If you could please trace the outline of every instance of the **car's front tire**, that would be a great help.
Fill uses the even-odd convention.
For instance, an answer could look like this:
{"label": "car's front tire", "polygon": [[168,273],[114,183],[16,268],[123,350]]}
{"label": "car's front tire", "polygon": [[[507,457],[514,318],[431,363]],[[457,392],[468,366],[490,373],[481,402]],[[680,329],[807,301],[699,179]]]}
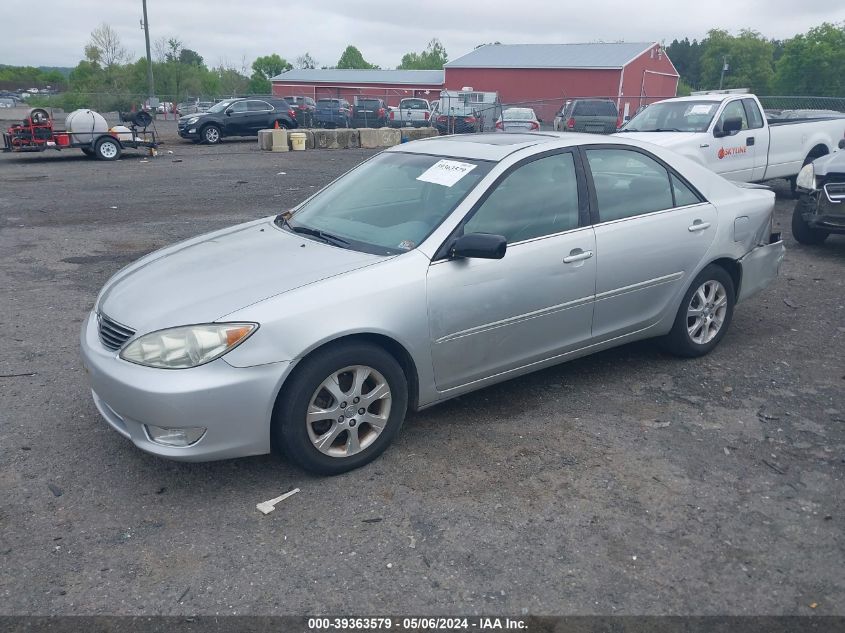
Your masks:
{"label": "car's front tire", "polygon": [[201,129],[200,136],[203,142],[209,144],[216,144],[220,142],[221,138],[221,131],[219,127],[215,125],[208,125]]}
{"label": "car's front tire", "polygon": [[725,335],[731,323],[736,299],[736,291],[732,278],[724,268],[715,264],[710,264],[697,275],[686,292],[676,315],[672,330],[661,341],[662,347],[669,353],[683,357],[696,357],[705,355],[714,349]]}
{"label": "car's front tire", "polygon": [[408,401],[408,382],[401,366],[393,356],[380,347],[362,342],[348,342],[326,347],[305,358],[285,384],[274,412],[271,432],[274,447],[280,449],[286,457],[308,471],[324,475],[335,475],[363,466],[379,456],[396,436],[404,420]]}
{"label": "car's front tire", "polygon": [[800,243],[806,245],[818,245],[824,242],[830,233],[822,229],[817,229],[810,226],[802,216],[808,211],[809,199],[801,197],[798,201],[795,206],[793,213],[791,226],[793,237]]}

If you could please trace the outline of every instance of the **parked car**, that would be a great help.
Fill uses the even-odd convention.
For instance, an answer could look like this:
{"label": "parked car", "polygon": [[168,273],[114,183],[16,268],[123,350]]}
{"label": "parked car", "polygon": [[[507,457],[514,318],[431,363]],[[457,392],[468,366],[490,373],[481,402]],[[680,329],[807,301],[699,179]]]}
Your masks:
{"label": "parked car", "polygon": [[196,106],[196,112],[198,113],[207,112],[214,104],[210,101],[199,101]]}
{"label": "parked car", "polygon": [[434,124],[440,135],[471,133],[479,132],[481,124],[478,112],[470,106],[451,106],[449,111],[438,114],[434,120]]}
{"label": "parked car", "polygon": [[15,99],[11,98],[0,97],[0,108],[12,108],[16,106],[16,102]]}
{"label": "parked car", "polygon": [[502,132],[515,132],[538,131],[540,128],[540,123],[533,109],[531,108],[506,108],[502,113],[495,125],[496,130]]}
{"label": "parked car", "polygon": [[111,277],[99,294],[81,332],[82,357],[98,409],[110,426],[142,450],[171,459],[198,461],[268,453],[272,445],[307,470],[331,475],[359,467],[377,457],[396,436],[407,413],[528,372],[635,340],[659,336],[665,349],[684,357],[702,356],[718,345],[729,328],[736,305],[766,287],[776,276],[785,250],[778,234],[770,234],[775,194],[766,188],[738,186],[669,150],[631,139],[582,135],[488,134],[471,138],[440,137],[403,144],[374,156],[288,212],[210,233],[147,255]]}
{"label": "parked car", "polygon": [[212,106],[207,112],[194,114],[181,117],[178,122],[178,133],[181,138],[213,144],[218,143],[223,137],[238,136],[257,136],[259,130],[275,127],[276,124],[285,129],[292,129],[298,127],[294,111],[285,100],[274,98],[239,98],[221,101]]}
{"label": "parked car", "polygon": [[175,110],[173,102],[163,101],[159,103],[156,109],[157,113],[161,114],[174,112]]}
{"label": "parked car", "polygon": [[555,117],[553,123],[555,131],[582,132],[604,134],[616,132],[618,119],[618,110],[615,102],[607,99],[574,99],[566,103]]}
{"label": "parked car", "polygon": [[283,97],[292,106],[296,113],[299,127],[314,127],[315,123],[316,107],[316,103],[314,99],[310,97],[297,95]]}
{"label": "parked car", "polygon": [[318,127],[331,128],[342,127],[346,128],[351,127],[352,121],[352,107],[347,100],[339,98],[326,98],[316,100],[316,107],[315,122]]}
{"label": "parked car", "polygon": [[388,107],[382,99],[376,98],[358,98],[353,108],[352,125],[355,127],[365,127],[374,128],[387,127],[389,120]]}
{"label": "parked car", "polygon": [[[824,242],[831,233],[845,234],[845,151],[839,151],[815,160],[803,167],[797,177],[797,189],[800,194],[793,213],[792,222],[792,232],[795,239],[802,244],[816,245]],[[845,139],[839,141],[839,149],[845,150]]]}
{"label": "parked car", "polygon": [[185,101],[177,104],[175,109],[177,114],[183,115],[194,114],[198,112],[198,101]]}
{"label": "parked car", "polygon": [[795,177],[804,165],[834,150],[845,133],[845,117],[816,120],[799,119],[767,120],[757,97],[751,94],[734,94],[715,93],[666,100],[651,104],[622,128],[620,135],[665,146],[703,165],[731,180],[746,182],[760,182],[777,178],[788,178],[795,186]]}
{"label": "parked car", "polygon": [[400,100],[398,107],[390,109],[390,127],[427,127],[431,125],[431,105],[427,100],[420,98],[407,98]]}

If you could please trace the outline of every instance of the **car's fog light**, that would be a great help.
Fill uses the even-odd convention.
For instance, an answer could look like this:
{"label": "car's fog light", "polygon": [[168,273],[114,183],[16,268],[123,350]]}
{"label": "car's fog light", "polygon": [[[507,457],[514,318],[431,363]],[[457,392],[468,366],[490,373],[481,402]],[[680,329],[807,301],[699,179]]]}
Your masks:
{"label": "car's fog light", "polygon": [[186,447],[194,444],[202,438],[206,431],[206,427],[165,428],[152,425],[145,425],[146,430],[149,437],[155,443],[166,446],[179,447]]}

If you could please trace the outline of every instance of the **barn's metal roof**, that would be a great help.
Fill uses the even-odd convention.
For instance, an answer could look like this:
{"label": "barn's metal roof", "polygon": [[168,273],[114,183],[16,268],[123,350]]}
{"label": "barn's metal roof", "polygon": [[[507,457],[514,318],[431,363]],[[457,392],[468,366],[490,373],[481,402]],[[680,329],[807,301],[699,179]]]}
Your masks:
{"label": "barn's metal roof", "polygon": [[447,63],[445,68],[520,68],[605,69],[620,69],[653,46],[654,42],[620,42],[614,43],[552,44],[486,44],[461,57]]}
{"label": "barn's metal roof", "polygon": [[444,70],[376,70],[340,69],[294,69],[282,73],[272,78],[272,82],[296,82],[320,84],[359,84],[363,85],[376,84],[428,85],[442,86],[445,81]]}

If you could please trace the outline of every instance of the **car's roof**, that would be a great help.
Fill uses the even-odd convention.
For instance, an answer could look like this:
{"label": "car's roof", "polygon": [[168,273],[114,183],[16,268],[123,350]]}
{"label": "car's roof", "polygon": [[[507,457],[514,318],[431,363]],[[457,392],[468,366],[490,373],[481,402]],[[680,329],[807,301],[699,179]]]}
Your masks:
{"label": "car's roof", "polygon": [[487,133],[443,136],[420,140],[391,147],[388,151],[408,152],[480,160],[500,161],[512,153],[531,147],[546,146],[550,149],[588,143],[604,142],[611,143],[628,143],[629,139],[619,139],[591,134],[542,132],[538,133]]}

